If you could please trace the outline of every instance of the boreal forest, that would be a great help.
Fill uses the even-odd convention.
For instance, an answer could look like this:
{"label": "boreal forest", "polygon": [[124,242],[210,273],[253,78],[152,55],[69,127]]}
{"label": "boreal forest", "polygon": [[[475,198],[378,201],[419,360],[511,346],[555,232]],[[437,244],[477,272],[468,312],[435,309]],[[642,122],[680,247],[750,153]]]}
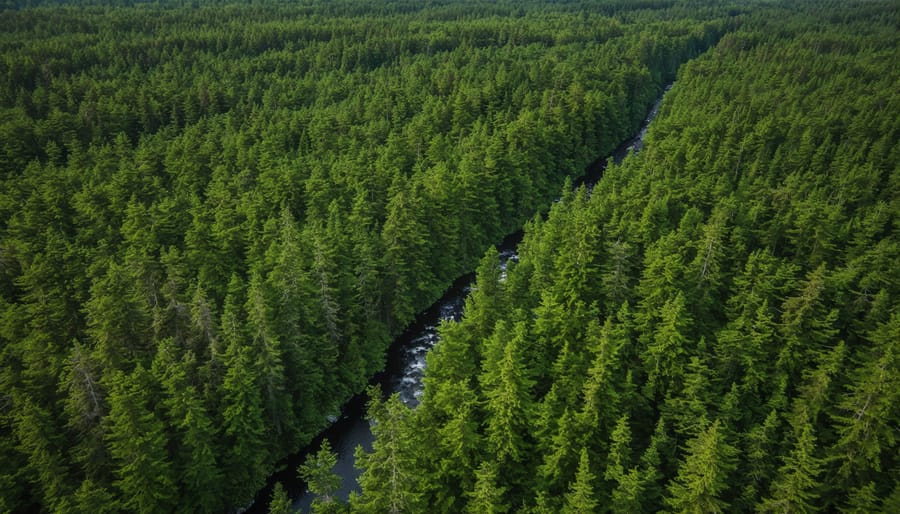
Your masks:
{"label": "boreal forest", "polygon": [[[373,450],[357,450],[358,491],[343,499],[335,493],[334,454],[326,442],[298,471],[315,494],[314,513],[900,512],[900,7],[895,0],[552,0],[46,1],[0,0],[0,512],[236,512],[249,506],[285,457],[312,443],[384,366],[389,345],[460,276],[478,270],[462,318],[440,324],[440,341],[428,355],[421,403],[414,409],[378,388],[368,388]],[[667,88],[639,151],[608,165],[596,185],[571,187],[588,166],[629,139]],[[501,268],[495,244],[524,226],[517,256]],[[279,483],[271,496],[270,513],[295,511]]]}

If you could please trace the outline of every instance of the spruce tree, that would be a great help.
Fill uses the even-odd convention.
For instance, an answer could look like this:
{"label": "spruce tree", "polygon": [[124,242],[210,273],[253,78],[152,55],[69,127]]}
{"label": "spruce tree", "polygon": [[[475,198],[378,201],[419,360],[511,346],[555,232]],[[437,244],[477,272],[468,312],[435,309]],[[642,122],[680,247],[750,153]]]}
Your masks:
{"label": "spruce tree", "polygon": [[561,512],[565,514],[578,514],[595,512],[599,504],[595,489],[595,475],[591,472],[589,459],[587,449],[582,449],[580,456],[578,469],[576,473],[575,478],[570,485],[569,491],[565,496],[564,505]]}
{"label": "spruce tree", "polygon": [[721,497],[728,488],[730,475],[736,468],[736,460],[737,450],[725,440],[725,430],[717,419],[707,428],[686,443],[686,454],[678,469],[677,475],[668,485],[668,495],[665,502],[676,512],[703,513],[725,512],[728,508],[728,503]]}

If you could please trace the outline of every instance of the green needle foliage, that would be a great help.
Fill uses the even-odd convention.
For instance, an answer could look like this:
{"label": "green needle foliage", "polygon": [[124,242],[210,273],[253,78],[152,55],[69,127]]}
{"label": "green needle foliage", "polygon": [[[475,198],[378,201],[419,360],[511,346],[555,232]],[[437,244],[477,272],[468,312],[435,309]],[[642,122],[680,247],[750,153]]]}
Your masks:
{"label": "green needle foliage", "polygon": [[[246,507],[278,460],[313,440],[334,413],[382,367],[388,342],[459,276],[474,269],[485,250],[549,204],[565,181],[634,133],[642,117],[681,63],[698,55],[740,24],[741,14],[709,0],[642,2],[603,0],[575,3],[468,0],[251,3],[211,0],[110,5],[92,0],[0,2],[0,364],[0,511],[116,510],[214,512]],[[464,481],[441,504],[460,509],[482,459],[463,446],[478,434],[482,405],[462,392],[463,405],[444,432],[458,450],[443,459]],[[534,402],[516,403],[528,379],[512,369],[522,356],[510,355],[508,379],[496,384],[492,408],[520,417]],[[507,438],[497,423],[488,438],[510,462],[525,461],[523,433]],[[608,278],[624,289],[621,266]],[[410,494],[399,505],[419,505]],[[578,276],[577,258],[568,267]]]}
{"label": "green needle foliage", "polygon": [[313,502],[327,504],[334,501],[333,495],[341,487],[341,478],[332,471],[337,461],[337,455],[332,450],[329,441],[324,439],[317,453],[309,457],[306,462],[298,468],[298,473],[301,479],[307,482],[309,491],[318,497]]}
{"label": "green needle foliage", "polygon": [[[92,1],[28,2],[0,1],[0,466],[0,511],[222,512],[247,506],[279,459],[313,440],[337,409],[382,368],[388,342],[456,278],[482,262],[464,321],[445,325],[420,408],[410,412],[395,399],[372,403],[374,455],[361,457],[363,494],[350,504],[317,508],[401,512],[719,509],[895,510],[898,503],[898,237],[900,70],[897,9],[891,1],[826,2],[677,0],[503,1],[470,0],[249,3],[207,0],[112,6]],[[570,178],[635,132],[649,105],[678,76],[639,154],[608,170],[592,192],[568,190],[540,217]],[[502,282],[487,248],[529,220],[519,259]]]}
{"label": "green needle foliage", "polygon": [[[774,2],[747,5],[739,26],[703,55],[683,66],[638,154],[608,168],[593,190],[564,191],[547,215],[527,224],[518,259],[500,280],[495,252],[485,255],[462,321],[442,324],[441,341],[429,357],[422,404],[408,418],[409,433],[391,436],[409,446],[394,450],[421,456],[401,472],[419,479],[417,493],[430,512],[498,511],[511,512],[895,512],[900,498],[900,386],[897,344],[900,338],[900,44],[898,10],[891,2]],[[450,439],[456,455],[465,455],[465,474],[449,468],[441,442]],[[362,499],[383,493],[384,483],[364,481]],[[459,491],[474,491],[453,503],[445,499]],[[466,401],[465,425],[453,424]]]}

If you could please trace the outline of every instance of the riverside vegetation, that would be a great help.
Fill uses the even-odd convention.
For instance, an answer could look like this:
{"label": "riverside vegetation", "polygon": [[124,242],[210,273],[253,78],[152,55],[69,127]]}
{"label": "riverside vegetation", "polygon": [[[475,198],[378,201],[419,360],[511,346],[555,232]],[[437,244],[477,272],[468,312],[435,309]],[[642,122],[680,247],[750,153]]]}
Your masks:
{"label": "riverside vegetation", "polygon": [[[7,0],[0,21],[0,399],[0,510],[64,512],[217,512],[247,505],[279,458],[309,442],[384,363],[384,349],[454,278],[473,268],[489,246],[529,219],[519,261],[502,282],[489,249],[462,322],[445,324],[429,363],[424,400],[416,411],[373,395],[374,453],[360,456],[362,493],[344,505],[330,497],[327,447],[302,469],[322,497],[312,507],[317,512],[544,512],[900,510],[897,447],[900,324],[897,226],[900,192],[898,14],[890,1],[725,3],[708,0],[558,2],[400,1],[150,4],[117,7],[71,3],[22,8]],[[639,155],[609,169],[593,191],[566,192],[546,218],[534,217],[593,158],[606,154],[637,127],[646,110],[681,64],[695,57],[682,71]]]}
{"label": "riverside vegetation", "polygon": [[492,251],[484,257],[462,321],[442,325],[442,340],[429,355],[423,402],[412,412],[395,398],[371,401],[377,437],[372,455],[361,455],[363,495],[351,499],[352,512],[584,513],[589,512],[900,512],[900,302],[900,37],[896,6],[861,1],[847,8],[810,1],[757,11],[707,53],[684,66],[647,135],[642,152],[609,169],[593,189],[566,193],[546,217],[528,223],[518,258],[502,281]]}
{"label": "riverside vegetation", "polygon": [[706,3],[592,1],[583,5],[531,2],[376,2],[140,3],[125,7],[68,2],[19,9],[5,1],[0,23],[0,408],[0,510],[64,512],[215,512],[247,505],[277,460],[310,441],[383,364],[388,342],[460,274],[473,269],[486,247],[520,225],[557,194],[564,180],[629,135],[680,63],[699,54],[738,22],[740,15]]}

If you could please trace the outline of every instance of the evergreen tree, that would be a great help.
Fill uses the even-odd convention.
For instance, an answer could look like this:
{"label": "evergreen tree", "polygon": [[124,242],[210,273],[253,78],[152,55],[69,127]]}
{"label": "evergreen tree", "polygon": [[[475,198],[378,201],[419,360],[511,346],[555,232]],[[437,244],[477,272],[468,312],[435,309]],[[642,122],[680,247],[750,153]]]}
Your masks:
{"label": "evergreen tree", "polygon": [[163,423],[154,412],[151,405],[152,383],[150,373],[138,366],[132,374],[117,373],[112,379],[109,397],[110,411],[107,419],[107,435],[110,452],[116,466],[114,484],[119,491],[120,502],[124,509],[145,512],[165,512],[174,509],[177,498],[176,477],[167,450],[168,442]]}
{"label": "evergreen tree", "polygon": [[486,349],[488,356],[484,363],[482,375],[484,378],[482,387],[486,401],[485,410],[487,414],[486,439],[491,453],[502,462],[506,461],[519,462],[523,460],[528,449],[528,421],[531,417],[532,407],[530,392],[532,382],[522,354],[524,339],[524,325],[520,323],[513,328],[513,335],[509,334],[502,322],[489,343],[490,347]]}
{"label": "evergreen tree", "polygon": [[251,347],[242,347],[236,342],[228,348],[225,358],[226,374],[223,385],[223,423],[225,442],[230,449],[223,459],[222,464],[226,482],[226,489],[232,493],[227,499],[230,504],[242,504],[250,500],[262,484],[262,476],[268,460],[267,447],[263,422],[263,399],[254,372],[254,360]]}
{"label": "evergreen tree", "polygon": [[897,433],[889,427],[896,426],[900,415],[897,406],[900,401],[900,361],[897,350],[897,342],[900,338],[900,315],[894,314],[888,322],[881,325],[871,332],[871,347],[862,350],[858,367],[851,372],[851,380],[837,405],[838,409],[833,415],[838,438],[834,448],[834,456],[840,464],[839,471],[845,478],[866,476],[884,471],[881,466],[883,451],[896,445]]}
{"label": "evergreen tree", "polygon": [[75,493],[74,499],[77,506],[74,510],[85,513],[94,512],[101,514],[113,513],[121,511],[121,506],[114,496],[113,493],[89,479],[83,481],[80,487]]}
{"label": "evergreen tree", "polygon": [[341,487],[341,477],[334,473],[333,469],[337,462],[337,456],[332,450],[328,439],[322,441],[320,448],[316,454],[308,458],[306,462],[299,467],[297,471],[301,479],[307,482],[309,491],[317,497],[313,500],[314,508],[321,509],[322,505],[332,504],[335,500],[334,493]]}
{"label": "evergreen tree", "polygon": [[553,435],[548,451],[544,456],[544,461],[537,471],[545,483],[547,490],[555,493],[561,492],[571,479],[571,474],[575,467],[576,454],[577,450],[576,446],[581,438],[578,434],[578,428],[574,417],[567,408],[559,421],[558,431]]}
{"label": "evergreen tree", "polygon": [[709,427],[687,442],[685,458],[679,467],[676,477],[669,482],[666,502],[675,512],[724,512],[728,507],[728,503],[722,499],[723,494],[728,488],[730,475],[736,468],[735,458],[738,451],[725,440],[725,431],[717,419]]}
{"label": "evergreen tree", "polygon": [[64,409],[68,419],[67,426],[79,436],[71,450],[72,458],[80,464],[89,477],[98,478],[108,472],[109,458],[104,439],[102,420],[107,411],[105,390],[100,382],[100,372],[96,360],[82,344],[75,343],[71,350],[69,359],[66,364],[66,373],[61,379],[60,388],[65,392]]}
{"label": "evergreen tree", "polygon": [[477,468],[474,490],[468,494],[469,498],[466,508],[466,512],[473,514],[497,514],[504,513],[509,511],[509,506],[504,501],[505,488],[498,485],[498,466],[496,462],[490,461],[485,461]]}
{"label": "evergreen tree", "polygon": [[666,301],[660,312],[661,319],[659,325],[655,328],[652,341],[648,346],[644,359],[648,371],[647,388],[649,393],[655,392],[659,394],[670,389],[676,390],[681,387],[685,369],[684,357],[687,351],[688,341],[687,335],[692,325],[692,320],[686,308],[684,295],[680,292],[672,298]]}
{"label": "evergreen tree", "polygon": [[55,508],[63,511],[72,507],[67,504],[67,499],[71,493],[70,486],[66,481],[68,463],[66,462],[62,450],[62,443],[53,427],[52,419],[49,412],[26,397],[20,397],[17,402],[16,436],[19,442],[18,450],[27,456],[27,466],[34,482],[40,487],[42,493]]}
{"label": "evergreen tree", "polygon": [[282,486],[281,482],[276,482],[272,492],[272,496],[269,505],[268,510],[269,514],[292,514],[294,511],[290,499]]}
{"label": "evergreen tree", "polygon": [[590,464],[588,454],[586,449],[582,449],[577,472],[568,492],[565,497],[565,503],[561,512],[567,514],[586,513],[595,512],[598,506],[598,502],[596,496],[594,482],[595,478],[590,469]]}
{"label": "evergreen tree", "polygon": [[422,508],[420,503],[419,484],[420,477],[415,474],[415,456],[411,453],[409,408],[404,405],[395,393],[383,402],[377,398],[380,393],[377,389],[371,389],[368,412],[372,422],[372,430],[375,440],[372,453],[367,454],[359,446],[356,451],[357,467],[363,470],[358,482],[368,494],[351,502],[351,511],[366,513],[387,512],[394,514],[405,512],[415,512]]}
{"label": "evergreen tree", "polygon": [[763,500],[759,506],[760,511],[808,513],[818,510],[815,506],[818,495],[816,490],[819,486],[818,477],[822,470],[822,462],[814,456],[815,448],[815,438],[812,427],[808,422],[802,428],[789,454],[783,459],[783,463],[772,483],[769,496]]}
{"label": "evergreen tree", "polygon": [[222,485],[224,478],[217,456],[216,439],[217,433],[207,412],[193,386],[188,386],[178,397],[183,409],[182,418],[177,426],[181,433],[182,455],[176,460],[180,465],[180,475],[184,490],[190,492],[184,500],[185,509],[203,512],[212,512],[223,508],[222,493]]}
{"label": "evergreen tree", "polygon": [[875,493],[875,482],[870,482],[862,487],[853,489],[850,493],[847,505],[841,508],[841,512],[857,514],[861,514],[873,512],[879,512],[880,502]]}

